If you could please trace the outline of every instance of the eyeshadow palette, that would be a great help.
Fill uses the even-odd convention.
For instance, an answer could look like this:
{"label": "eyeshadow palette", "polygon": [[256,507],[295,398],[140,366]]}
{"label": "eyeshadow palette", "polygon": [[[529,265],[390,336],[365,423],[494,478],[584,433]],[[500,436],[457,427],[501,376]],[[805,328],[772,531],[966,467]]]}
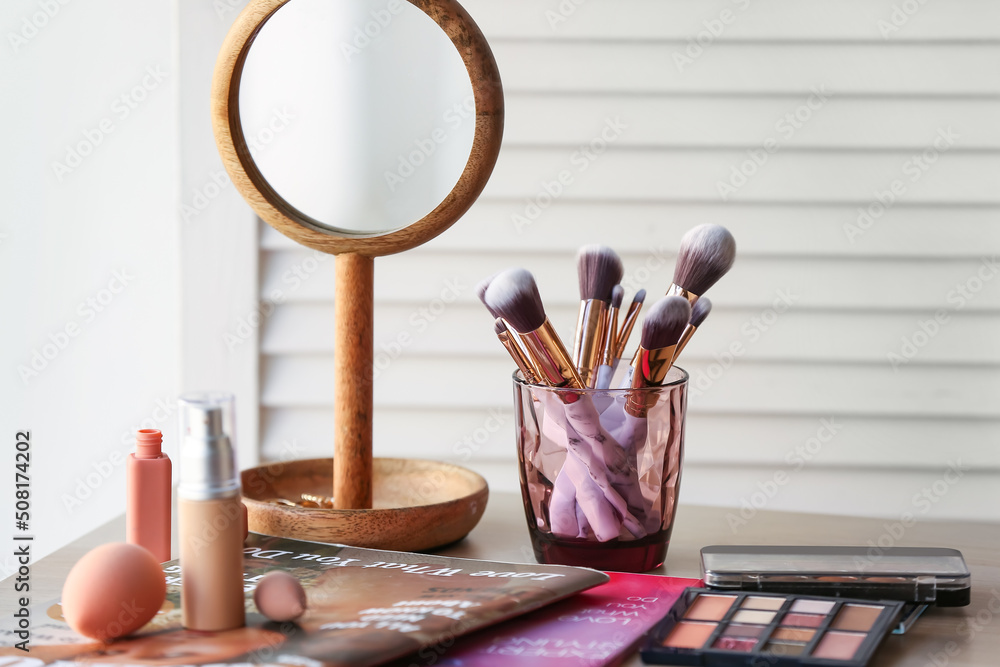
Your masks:
{"label": "eyeshadow palette", "polygon": [[971,574],[960,551],[948,548],[891,547],[874,549],[870,547],[716,545],[704,547],[701,552],[703,578],[707,587],[717,589],[887,600],[897,600],[920,605],[931,604],[941,607],[969,605],[971,592]]}
{"label": "eyeshadow palette", "polygon": [[904,604],[897,601],[876,601],[757,593],[722,593],[699,588],[687,588],[665,618],[653,630],[642,651],[643,661],[655,664],[720,666],[765,664],[777,666],[803,665],[859,667],[866,664],[881,641],[894,625]]}

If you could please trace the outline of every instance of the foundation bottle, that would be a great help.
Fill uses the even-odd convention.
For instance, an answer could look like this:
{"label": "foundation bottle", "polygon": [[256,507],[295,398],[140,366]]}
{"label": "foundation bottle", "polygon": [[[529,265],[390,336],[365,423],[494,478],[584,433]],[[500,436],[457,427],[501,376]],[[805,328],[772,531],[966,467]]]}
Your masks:
{"label": "foundation bottle", "polygon": [[184,395],[180,399],[181,438],[181,464],[178,494],[181,582],[181,609],[184,628],[200,631],[221,631],[241,627],[245,624],[245,602],[243,584],[243,533],[240,485],[231,437],[233,433],[233,396],[226,394],[205,393]]}
{"label": "foundation bottle", "polygon": [[126,526],[126,542],[146,548],[161,563],[171,560],[171,461],[162,451],[162,432],[155,429],[142,429],[137,432],[135,452],[128,455],[126,466],[127,489]]}

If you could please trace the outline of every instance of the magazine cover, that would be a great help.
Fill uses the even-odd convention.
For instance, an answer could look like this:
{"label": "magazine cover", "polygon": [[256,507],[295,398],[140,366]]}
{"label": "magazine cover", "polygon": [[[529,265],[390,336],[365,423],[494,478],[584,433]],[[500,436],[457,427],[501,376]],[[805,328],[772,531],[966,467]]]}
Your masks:
{"label": "magazine cover", "polygon": [[562,601],[474,635],[457,640],[452,647],[431,647],[422,649],[413,657],[399,661],[394,667],[524,667],[540,664],[579,667],[611,667],[619,665],[635,651],[644,636],[669,610],[685,588],[702,584],[701,580],[695,579],[611,572],[609,582]]}
{"label": "magazine cover", "polygon": [[[180,609],[180,567],[177,559],[162,565],[167,581],[167,598],[159,613],[134,636],[104,644],[77,635],[63,620],[58,600],[34,609],[29,653],[13,647],[20,640],[9,623],[0,632],[0,663],[5,667],[37,665],[62,661],[114,664],[192,665],[212,663],[252,663],[325,667],[376,665],[436,645],[451,645],[457,637],[538,608],[608,581],[608,575],[593,570],[553,565],[515,564],[355,548],[250,534],[245,545],[244,572],[247,618],[246,627],[226,632],[194,632],[182,628]],[[309,609],[297,622],[271,623],[258,612],[252,598],[257,582],[271,570],[283,570],[297,577],[306,591]]]}

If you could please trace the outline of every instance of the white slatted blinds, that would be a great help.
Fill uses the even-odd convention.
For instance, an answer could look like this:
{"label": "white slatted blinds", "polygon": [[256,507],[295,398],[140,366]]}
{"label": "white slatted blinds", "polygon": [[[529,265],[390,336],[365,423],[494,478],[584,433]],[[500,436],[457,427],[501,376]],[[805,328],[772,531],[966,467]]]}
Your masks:
{"label": "white slatted blinds", "polygon": [[[606,242],[621,252],[626,265],[626,302],[639,284],[660,295],[669,283],[678,240],[689,227],[709,221],[729,226],[741,248],[734,271],[710,293],[716,308],[680,362],[692,372],[683,502],[899,517],[901,513],[1000,520],[994,495],[1000,478],[1000,308],[1000,225],[1000,4],[971,0],[921,4],[915,14],[895,15],[891,0],[682,1],[678,0],[468,0],[465,4],[491,41],[504,79],[508,110],[504,150],[484,195],[459,224],[425,247],[376,262],[376,349],[381,367],[376,382],[376,456],[440,457],[484,472],[494,489],[517,489],[509,360],[491,332],[491,320],[472,292],[477,280],[506,266],[521,265],[535,272],[552,321],[571,340],[577,300],[573,254],[581,243]],[[261,236],[261,298],[280,288],[285,297],[262,330],[262,456],[275,459],[290,442],[299,456],[328,456],[332,449],[333,262],[314,262],[309,253],[265,227]],[[569,172],[569,183],[556,188],[560,172]]]}

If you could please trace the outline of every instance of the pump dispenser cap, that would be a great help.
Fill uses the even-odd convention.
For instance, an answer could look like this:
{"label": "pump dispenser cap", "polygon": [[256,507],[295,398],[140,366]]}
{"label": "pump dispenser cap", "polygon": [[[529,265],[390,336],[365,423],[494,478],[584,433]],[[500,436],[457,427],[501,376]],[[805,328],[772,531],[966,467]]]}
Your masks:
{"label": "pump dispenser cap", "polygon": [[198,500],[227,497],[240,494],[240,485],[232,442],[233,426],[233,395],[220,393],[185,394],[180,399],[181,443],[181,466],[179,492],[180,497]]}

